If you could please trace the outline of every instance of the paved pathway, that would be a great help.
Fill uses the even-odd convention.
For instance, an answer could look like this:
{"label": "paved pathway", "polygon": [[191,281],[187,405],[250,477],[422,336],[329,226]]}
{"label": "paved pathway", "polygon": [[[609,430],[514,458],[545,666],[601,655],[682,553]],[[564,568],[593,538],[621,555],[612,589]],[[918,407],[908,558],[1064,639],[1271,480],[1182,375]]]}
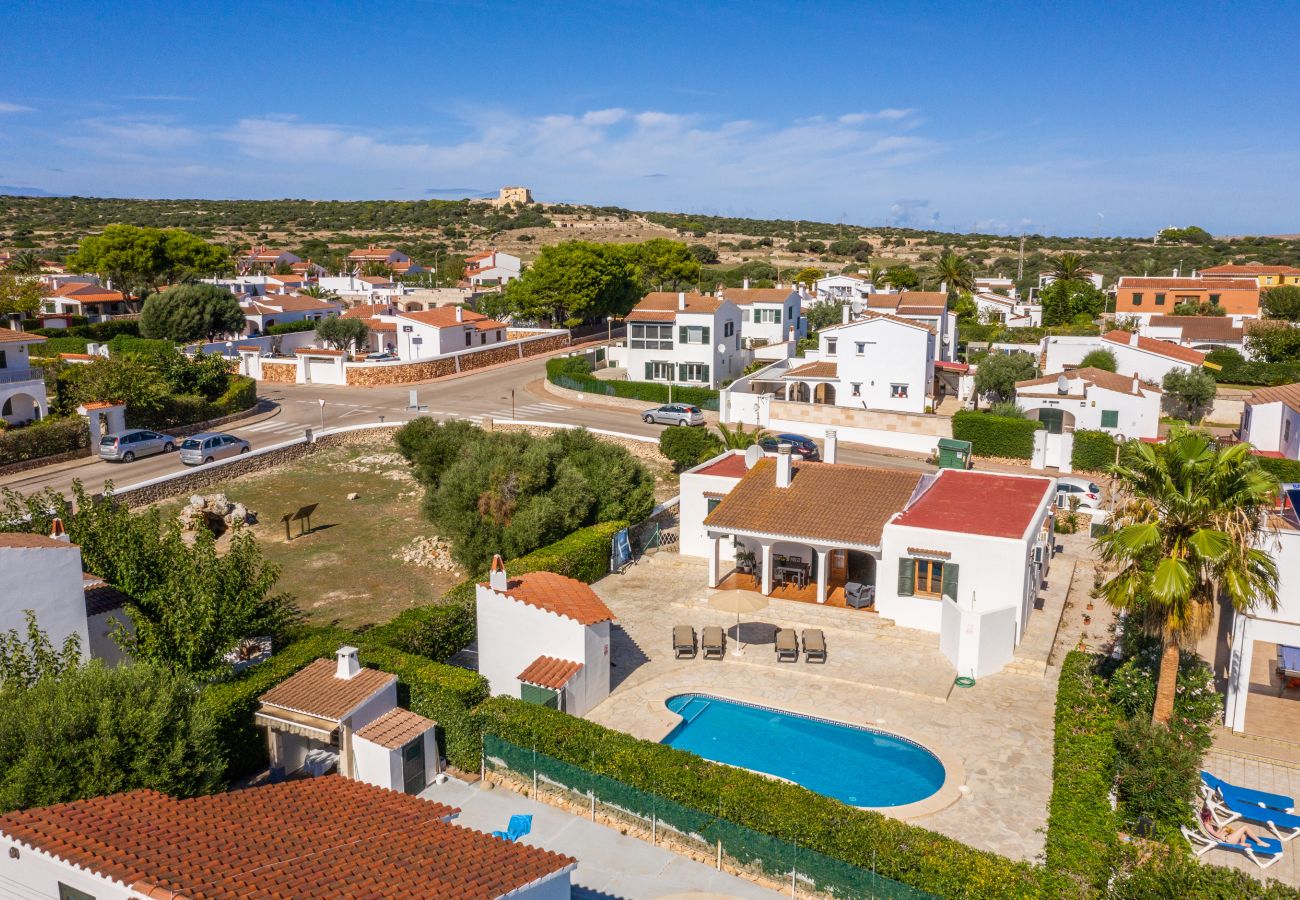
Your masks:
{"label": "paved pathway", "polygon": [[533,814],[532,832],[521,842],[572,856],[580,861],[572,877],[574,898],[634,900],[646,898],[689,897],[698,900],[708,897],[770,900],[781,895],[682,856],[544,804],[526,798],[503,787],[488,790],[453,779],[442,785],[431,785],[420,796],[462,809],[456,824],[487,832],[504,828],[512,814]]}

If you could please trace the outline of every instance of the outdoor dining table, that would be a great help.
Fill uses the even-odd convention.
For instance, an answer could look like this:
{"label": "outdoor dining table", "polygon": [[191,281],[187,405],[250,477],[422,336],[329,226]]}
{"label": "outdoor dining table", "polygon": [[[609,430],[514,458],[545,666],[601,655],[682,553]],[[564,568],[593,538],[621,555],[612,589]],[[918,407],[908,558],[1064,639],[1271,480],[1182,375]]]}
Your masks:
{"label": "outdoor dining table", "polygon": [[1284,681],[1284,689],[1300,687],[1300,647],[1280,645],[1279,650],[1278,670]]}
{"label": "outdoor dining table", "polygon": [[773,571],[777,578],[784,582],[792,580],[800,587],[806,586],[809,575],[810,565],[805,563],[792,563],[788,562],[775,565]]}

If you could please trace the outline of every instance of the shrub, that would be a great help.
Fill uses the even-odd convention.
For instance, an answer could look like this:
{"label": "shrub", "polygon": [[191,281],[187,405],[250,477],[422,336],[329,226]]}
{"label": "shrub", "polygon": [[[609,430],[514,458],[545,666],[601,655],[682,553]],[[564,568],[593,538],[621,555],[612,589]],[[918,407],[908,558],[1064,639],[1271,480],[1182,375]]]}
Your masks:
{"label": "shrub", "polygon": [[1172,830],[1181,825],[1193,825],[1192,802],[1196,795],[1203,752],[1178,729],[1152,724],[1148,718],[1134,717],[1121,722],[1115,729],[1115,742],[1118,752],[1118,785],[1121,807],[1128,822],[1135,822],[1144,815],[1158,825]]}
{"label": "shrub", "polygon": [[659,450],[664,456],[673,461],[676,471],[680,472],[698,464],[721,452],[722,446],[717,437],[705,428],[689,427],[670,427],[661,432],[659,443]]}
{"label": "shrub", "polygon": [[[1300,891],[1271,878],[1262,880],[1254,874],[1216,865],[1202,864],[1187,853],[1183,846],[1159,847],[1144,859],[1135,859],[1120,872],[1106,896],[1120,900],[1135,898],[1158,898],[1198,900],[1298,900]],[[1128,851],[1135,856],[1140,852],[1135,848]],[[1150,845],[1144,845],[1143,851],[1149,850]]]}
{"label": "shrub", "polygon": [[1075,470],[1089,472],[1104,472],[1115,462],[1115,444],[1110,433],[1096,430],[1075,430],[1072,454],[1072,465]]}
{"label": "shrub", "polygon": [[1045,427],[1037,420],[1000,417],[981,412],[964,410],[954,414],[952,422],[953,438],[972,442],[972,452],[978,456],[1028,459],[1032,457],[1034,432]]}
{"label": "shrub", "polygon": [[1239,351],[1227,348],[1220,348],[1210,352],[1207,356],[1206,362],[1220,368],[1210,370],[1217,382],[1222,383],[1270,386],[1292,383],[1300,380],[1300,362],[1248,362]]}
{"label": "shrub", "polygon": [[163,430],[180,427],[231,415],[253,407],[257,401],[255,380],[246,376],[230,375],[226,391],[215,400],[210,401],[200,395],[186,394],[167,396],[158,409],[127,408],[127,421],[130,426]]}
{"label": "shrub", "polygon": [[33,355],[52,358],[64,353],[75,354],[85,354],[90,340],[84,337],[64,336],[47,338],[44,343],[33,346]]}
{"label": "shrub", "polygon": [[1104,348],[1091,351],[1085,355],[1079,364],[1079,368],[1095,368],[1110,372],[1117,372],[1117,361],[1113,352]]}
{"label": "shrub", "polygon": [[111,355],[130,353],[143,355],[164,356],[176,352],[176,346],[172,341],[164,339],[150,339],[132,336],[128,334],[120,334],[108,340],[107,345]]}
{"label": "shrub", "polygon": [[25,427],[0,430],[0,465],[16,463],[79,450],[89,446],[89,431],[86,422],[79,417],[60,418],[50,417]]}
{"label": "shrub", "polygon": [[265,329],[265,333],[269,335],[279,335],[302,332],[311,331],[315,330],[317,322],[309,320],[299,320],[301,321],[276,323]]}
{"label": "shrub", "polygon": [[550,359],[547,363],[547,380],[560,387],[585,392],[640,400],[650,403],[664,404],[670,402],[691,404],[712,410],[718,410],[718,391],[704,388],[672,386],[657,382],[627,381],[605,381],[597,379],[585,373],[590,371],[589,364],[584,372],[579,372],[575,357]]}
{"label": "shrub", "polygon": [[487,733],[619,781],[642,791],[654,792],[703,815],[675,823],[689,829],[718,817],[786,841],[796,836],[799,845],[946,898],[1002,898],[1039,896],[1040,872],[1028,863],[1016,862],[874,812],[854,808],[791,783],[777,781],[752,772],[707,761],[691,753],[637,738],[548,708],[505,697],[494,697],[476,709],[476,718]]}
{"label": "shrub", "polygon": [[1261,457],[1256,457],[1256,461],[1259,467],[1270,473],[1282,483],[1300,483],[1300,461],[1288,459]]}
{"label": "shrub", "polygon": [[1117,822],[1108,797],[1116,765],[1116,752],[1113,735],[1115,720],[1102,680],[1093,674],[1091,657],[1073,650],[1063,660],[1056,701],[1053,781],[1045,848],[1047,868],[1059,895],[1087,895],[1090,889],[1104,889],[1117,845]]}

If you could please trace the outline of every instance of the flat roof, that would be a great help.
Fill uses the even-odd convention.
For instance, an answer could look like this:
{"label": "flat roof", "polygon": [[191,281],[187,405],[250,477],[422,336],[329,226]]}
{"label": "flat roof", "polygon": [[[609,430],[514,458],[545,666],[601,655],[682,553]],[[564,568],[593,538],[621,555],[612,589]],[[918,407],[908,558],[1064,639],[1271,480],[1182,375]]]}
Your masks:
{"label": "flat roof", "polygon": [[1051,478],[944,469],[926,491],[899,516],[893,520],[893,524],[939,531],[946,531],[1017,539],[1023,536],[1034,522],[1036,511],[1055,485]]}

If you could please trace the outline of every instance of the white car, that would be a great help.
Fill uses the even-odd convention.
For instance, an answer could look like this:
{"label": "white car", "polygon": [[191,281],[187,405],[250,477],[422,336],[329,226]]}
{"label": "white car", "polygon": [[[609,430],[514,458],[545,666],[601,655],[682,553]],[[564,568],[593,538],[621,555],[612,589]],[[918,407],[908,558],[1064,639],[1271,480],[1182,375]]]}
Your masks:
{"label": "white car", "polygon": [[1062,477],[1057,479],[1057,492],[1055,504],[1057,508],[1068,508],[1070,504],[1070,498],[1075,497],[1079,498],[1079,505],[1092,508],[1100,508],[1102,504],[1102,488],[1098,485],[1085,479],[1069,477]]}

